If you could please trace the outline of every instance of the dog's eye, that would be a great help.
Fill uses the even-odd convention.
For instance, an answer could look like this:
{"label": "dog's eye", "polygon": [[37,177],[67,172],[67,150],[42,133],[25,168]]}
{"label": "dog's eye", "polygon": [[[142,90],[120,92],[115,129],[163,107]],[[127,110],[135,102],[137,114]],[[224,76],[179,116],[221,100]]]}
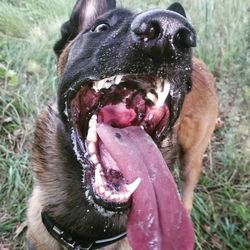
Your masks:
{"label": "dog's eye", "polygon": [[108,24],[104,23],[97,25],[93,30],[93,32],[98,32],[98,33],[107,31],[110,27]]}

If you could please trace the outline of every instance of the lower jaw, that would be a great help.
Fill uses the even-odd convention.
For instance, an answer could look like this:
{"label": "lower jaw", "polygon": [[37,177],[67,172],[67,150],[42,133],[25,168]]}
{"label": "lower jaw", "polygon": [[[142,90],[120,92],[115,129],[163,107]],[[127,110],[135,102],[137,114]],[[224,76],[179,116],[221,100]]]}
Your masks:
{"label": "lower jaw", "polygon": [[131,200],[125,203],[114,202],[106,201],[104,200],[95,193],[92,187],[92,192],[93,198],[95,203],[109,211],[116,212],[120,212],[128,210],[131,206]]}

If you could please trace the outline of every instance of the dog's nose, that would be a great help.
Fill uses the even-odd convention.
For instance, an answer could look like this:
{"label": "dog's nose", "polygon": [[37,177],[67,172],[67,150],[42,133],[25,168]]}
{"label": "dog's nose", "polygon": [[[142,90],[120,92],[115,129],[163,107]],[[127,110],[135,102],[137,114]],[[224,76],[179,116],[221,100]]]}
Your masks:
{"label": "dog's nose", "polygon": [[195,32],[193,28],[186,18],[172,11],[164,10],[152,10],[140,14],[136,16],[131,25],[131,29],[134,42],[140,46],[144,50],[152,56],[159,56],[159,53],[166,55],[172,55],[176,54],[178,49],[194,47],[196,44]]}

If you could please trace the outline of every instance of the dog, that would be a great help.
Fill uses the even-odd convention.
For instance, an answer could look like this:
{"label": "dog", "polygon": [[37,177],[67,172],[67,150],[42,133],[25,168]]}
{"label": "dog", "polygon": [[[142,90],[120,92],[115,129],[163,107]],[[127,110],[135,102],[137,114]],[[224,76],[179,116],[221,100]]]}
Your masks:
{"label": "dog", "polygon": [[[193,193],[201,172],[203,156],[215,126],[218,108],[218,103],[213,78],[203,63],[192,56],[192,47],[196,47],[196,34],[192,25],[187,21],[185,11],[179,3],[175,3],[165,10],[159,9],[151,10],[136,14],[126,9],[116,8],[115,0],[77,0],[70,18],[61,28],[61,38],[53,48],[58,58],[58,86],[57,103],[48,105],[41,114],[35,131],[31,164],[34,177],[34,185],[27,212],[28,227],[27,234],[27,245],[29,250],[91,249],[194,249],[194,231],[189,214],[192,208]],[[183,206],[173,178],[167,166],[172,164],[174,148],[180,148],[184,179],[183,190]]]}

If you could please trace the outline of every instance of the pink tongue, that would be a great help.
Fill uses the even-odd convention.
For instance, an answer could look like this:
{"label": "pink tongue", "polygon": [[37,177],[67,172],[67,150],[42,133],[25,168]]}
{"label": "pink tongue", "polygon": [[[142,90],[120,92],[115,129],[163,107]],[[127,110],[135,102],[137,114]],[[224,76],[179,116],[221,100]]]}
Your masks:
{"label": "pink tongue", "polygon": [[160,152],[150,136],[139,127],[127,127],[122,129],[114,128],[105,124],[99,124],[97,127],[97,133],[114,160],[115,160],[121,171],[129,183],[139,177],[142,181],[132,197],[132,206],[128,221],[127,230],[127,236],[132,249],[137,250],[173,250],[186,250],[193,249],[194,245],[194,232],[191,220],[182,205],[177,192],[177,188],[173,178]]}

